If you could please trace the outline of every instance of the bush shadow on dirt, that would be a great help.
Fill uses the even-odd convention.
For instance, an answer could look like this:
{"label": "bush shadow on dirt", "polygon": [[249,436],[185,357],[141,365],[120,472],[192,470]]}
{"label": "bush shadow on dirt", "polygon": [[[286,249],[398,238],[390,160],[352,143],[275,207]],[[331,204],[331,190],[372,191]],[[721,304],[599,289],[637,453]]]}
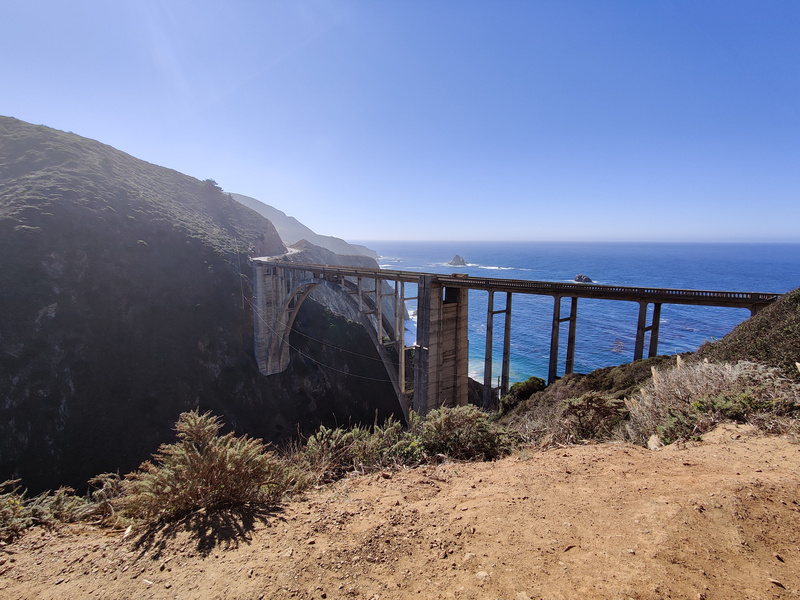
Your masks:
{"label": "bush shadow on dirt", "polygon": [[193,546],[192,550],[205,557],[216,549],[230,550],[238,548],[241,543],[249,544],[252,538],[252,533],[257,525],[270,526],[270,518],[280,517],[281,509],[251,508],[239,508],[208,510],[202,509],[194,512],[177,521],[157,523],[139,532],[134,542],[134,547],[140,550],[140,557],[149,553],[153,560],[160,558],[171,542],[177,542],[182,533],[189,534],[185,544]]}

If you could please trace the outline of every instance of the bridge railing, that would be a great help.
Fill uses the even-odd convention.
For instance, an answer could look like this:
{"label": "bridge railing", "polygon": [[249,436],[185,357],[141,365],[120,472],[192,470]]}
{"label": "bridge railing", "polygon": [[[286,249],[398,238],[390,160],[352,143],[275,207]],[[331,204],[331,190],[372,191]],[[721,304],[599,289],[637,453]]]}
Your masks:
{"label": "bridge railing", "polygon": [[458,274],[448,275],[411,271],[383,269],[374,269],[277,261],[263,261],[291,269],[311,271],[322,274],[356,277],[360,276],[411,283],[418,283],[422,276],[432,276],[440,283],[450,287],[545,295],[557,297],[579,297],[640,302],[644,301],[671,304],[689,304],[711,306],[748,308],[773,302],[780,294],[737,291],[681,289],[556,282],[479,277]]}

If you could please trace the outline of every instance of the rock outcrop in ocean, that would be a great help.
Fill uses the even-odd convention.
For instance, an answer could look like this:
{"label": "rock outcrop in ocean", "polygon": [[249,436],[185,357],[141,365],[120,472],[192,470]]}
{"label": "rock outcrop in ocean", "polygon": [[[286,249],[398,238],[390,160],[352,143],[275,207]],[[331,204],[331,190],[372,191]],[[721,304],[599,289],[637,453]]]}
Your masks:
{"label": "rock outcrop in ocean", "polygon": [[460,267],[467,266],[467,263],[465,259],[461,256],[457,254],[456,254],[452,260],[447,263],[451,266],[456,266]]}

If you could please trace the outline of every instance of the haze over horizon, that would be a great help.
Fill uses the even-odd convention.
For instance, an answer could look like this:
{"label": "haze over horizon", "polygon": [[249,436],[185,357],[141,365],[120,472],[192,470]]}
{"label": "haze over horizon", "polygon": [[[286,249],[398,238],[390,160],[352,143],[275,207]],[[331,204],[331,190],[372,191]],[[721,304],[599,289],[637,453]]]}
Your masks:
{"label": "haze over horizon", "polygon": [[241,193],[274,206],[319,233],[354,240],[420,240],[800,242],[800,35],[800,3],[695,0],[531,2],[316,1],[284,2],[136,1],[119,3],[45,0],[33,3],[12,2],[3,8],[0,114],[94,138],[139,158],[203,179],[215,179],[225,191]]}

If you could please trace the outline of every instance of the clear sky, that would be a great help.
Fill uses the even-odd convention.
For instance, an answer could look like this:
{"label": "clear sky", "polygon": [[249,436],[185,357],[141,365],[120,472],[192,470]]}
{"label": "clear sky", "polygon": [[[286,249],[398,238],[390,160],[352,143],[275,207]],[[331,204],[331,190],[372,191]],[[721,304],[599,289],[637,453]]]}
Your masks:
{"label": "clear sky", "polygon": [[0,113],[94,138],[147,161],[220,183],[223,189],[255,197],[290,214],[319,233],[351,239],[761,241],[800,241],[800,3],[796,0],[489,0],[233,1],[179,0],[6,0],[0,7]]}

